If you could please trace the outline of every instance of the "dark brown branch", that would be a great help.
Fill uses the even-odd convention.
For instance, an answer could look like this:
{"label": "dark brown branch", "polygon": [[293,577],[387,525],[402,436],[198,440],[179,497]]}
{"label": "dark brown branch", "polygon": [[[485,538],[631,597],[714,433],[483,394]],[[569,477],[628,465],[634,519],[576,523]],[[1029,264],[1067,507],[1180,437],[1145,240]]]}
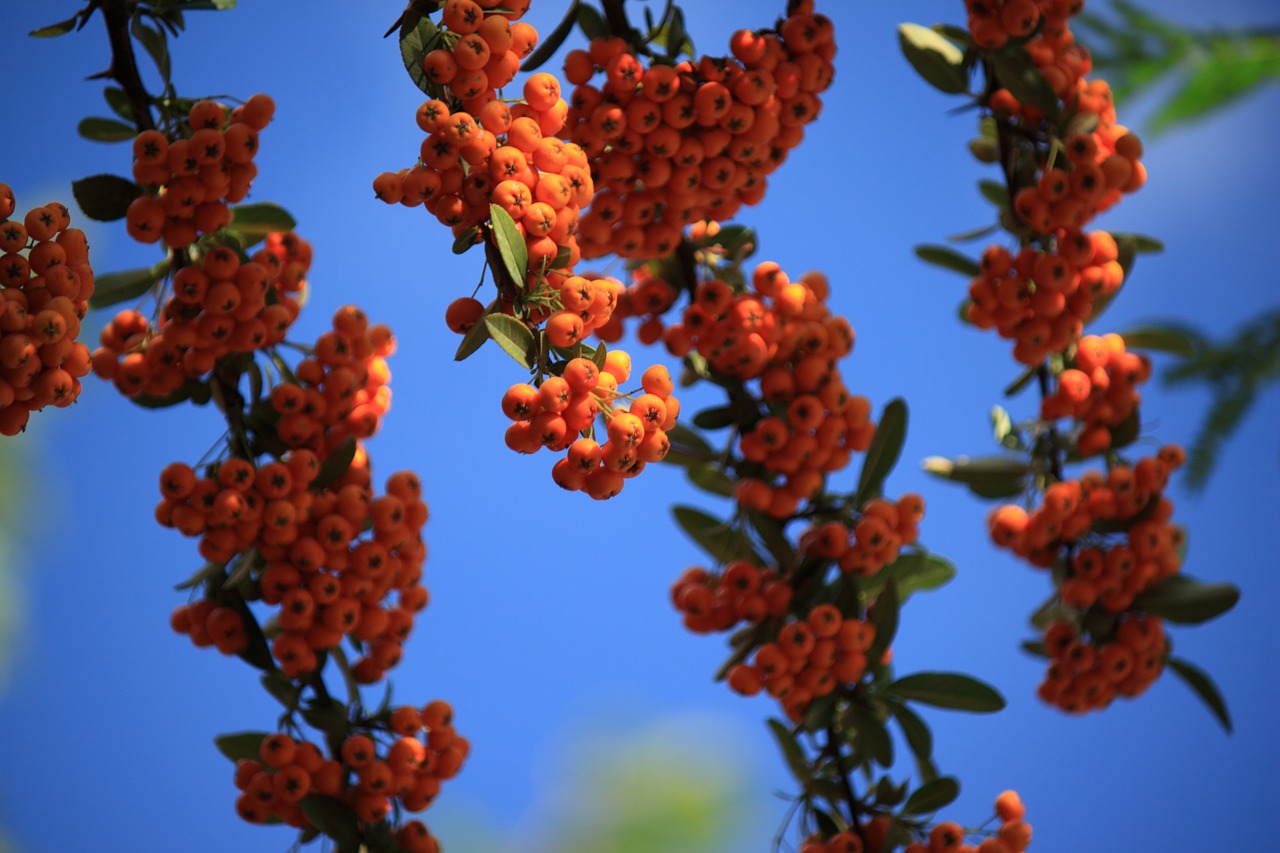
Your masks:
{"label": "dark brown branch", "polygon": [[141,78],[129,30],[133,0],[93,0],[102,11],[112,54],[111,65],[106,75],[117,81],[121,86],[127,97],[135,124],[139,132],[156,127],[151,112],[152,96],[148,93]]}

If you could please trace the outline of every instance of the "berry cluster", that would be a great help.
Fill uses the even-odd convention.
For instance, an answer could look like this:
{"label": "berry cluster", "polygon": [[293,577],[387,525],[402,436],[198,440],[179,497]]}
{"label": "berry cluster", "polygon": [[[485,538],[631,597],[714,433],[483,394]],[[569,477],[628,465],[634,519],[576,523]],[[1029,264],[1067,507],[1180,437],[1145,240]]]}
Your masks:
{"label": "berry cluster", "polygon": [[811,608],[806,619],[792,619],[784,623],[773,640],[758,646],[752,662],[735,665],[728,674],[728,685],[738,693],[749,696],[763,690],[780,701],[789,718],[796,723],[803,720],[812,700],[829,694],[840,685],[851,685],[860,681],[867,667],[866,654],[875,637],[875,629],[869,622],[843,617],[838,608],[831,604],[822,604]]}
{"label": "berry cluster", "polygon": [[1118,620],[1108,639],[1090,638],[1069,622],[1057,621],[1050,624],[1045,631],[1044,645],[1050,660],[1044,681],[1038,686],[1038,695],[1045,701],[1069,713],[1081,713],[1107,707],[1116,696],[1135,697],[1144,692],[1162,673],[1168,653],[1162,620],[1152,615],[1127,613]]}
{"label": "berry cluster", "polygon": [[[975,845],[965,842],[968,836],[982,833],[968,831],[955,821],[944,821],[917,831],[923,839],[906,845],[902,853],[1023,853],[1030,845],[1033,827],[1024,820],[1026,809],[1017,793],[1011,790],[1000,793],[995,802],[995,819],[1001,823],[995,832],[986,831],[986,837]],[[886,816],[878,815],[860,823],[856,830],[846,830],[827,837],[813,836],[805,841],[797,853],[875,853],[898,848],[889,846],[890,819]]]}
{"label": "berry cluster", "polygon": [[252,160],[258,151],[258,134],[269,124],[274,112],[274,101],[266,94],[256,94],[234,110],[207,99],[193,103],[183,127],[177,125],[168,133],[153,129],[141,131],[133,142],[133,177],[148,190],[130,203],[125,218],[128,234],[141,243],[162,241],[170,248],[187,247],[203,234],[211,234],[231,223],[231,211],[227,204],[243,200],[258,172]]}
{"label": "berry cluster", "polygon": [[738,30],[730,39],[731,56],[646,66],[620,36],[594,38],[587,50],[574,50],[565,55],[565,79],[574,86],[564,136],[577,142],[590,155],[591,174],[602,188],[582,219],[583,254],[590,258],[612,253],[631,258],[656,258],[672,253],[686,224],[705,219],[723,220],[732,217],[741,205],[757,204],[766,192],[766,180],[804,136],[804,126],[816,118],[822,106],[818,97],[833,79],[834,33],[830,19],[813,13],[813,0],[792,0],[787,17],[771,31]]}
{"label": "berry cluster", "polygon": [[88,260],[88,244],[83,231],[70,227],[70,213],[64,205],[55,202],[31,209],[22,220],[10,219],[16,209],[16,201],[10,186],[0,182],[0,434],[12,437],[24,429],[32,412],[50,406],[67,407],[79,397],[82,377],[90,371],[89,348],[76,340],[94,288],[94,276]]}
{"label": "berry cluster", "polygon": [[[622,350],[607,352],[602,368],[588,358],[576,357],[564,363],[562,375],[547,376],[537,388],[523,383],[511,386],[502,398],[502,410],[513,422],[505,434],[508,447],[517,452],[533,453],[545,446],[554,452],[569,451],[552,466],[554,482],[570,491],[583,491],[597,500],[617,496],[627,480],[639,474],[648,463],[662,461],[670,447],[666,432],[674,427],[680,410],[667,369],[659,365],[648,368],[642,376],[642,393],[630,399],[630,406],[612,405],[619,396],[618,387],[630,379],[630,359]],[[593,437],[597,414],[606,421],[603,444]]]}
{"label": "berry cluster", "polygon": [[92,355],[93,370],[99,377],[113,382],[122,395],[161,397],[172,393],[189,379],[197,379],[211,372],[220,358],[231,353],[248,353],[281,343],[301,308],[296,295],[302,290],[311,260],[311,244],[291,233],[271,233],[266,244],[248,260],[229,247],[216,245],[203,254],[198,265],[181,266],[172,276],[172,292],[163,303],[155,326],[139,311],[129,309],[119,312],[100,332],[100,346]]}
{"label": "berry cluster", "polygon": [[[1180,570],[1183,529],[1170,523],[1174,505],[1163,495],[1170,473],[1185,461],[1185,452],[1176,445],[1166,445],[1157,455],[1143,458],[1133,466],[1115,466],[1105,475],[1093,470],[1077,480],[1059,482],[1046,489],[1043,504],[1030,513],[1017,506],[1001,506],[990,515],[989,524],[992,539],[1037,566],[1058,569],[1058,598],[1063,609],[1078,616],[1081,625],[1085,614],[1097,614],[1098,619],[1088,622],[1093,639],[1076,637],[1079,629],[1065,622],[1046,638],[1046,650],[1063,678],[1049,678],[1060,687],[1084,674],[1095,674],[1086,700],[1077,692],[1069,693],[1067,702],[1052,701],[1070,711],[1105,707],[1117,693],[1133,697],[1144,690],[1163,668],[1163,640],[1141,647],[1127,640],[1122,645],[1160,659],[1152,661],[1117,650],[1109,653],[1105,665],[1093,657],[1116,639],[1127,624],[1160,627],[1157,619],[1134,612],[1136,598]],[[1140,666],[1113,665],[1115,656]],[[1068,649],[1064,630],[1077,645]],[[1115,681],[1114,690],[1102,689],[1110,680]]]}
{"label": "berry cluster", "polygon": [[746,561],[738,560],[728,563],[718,575],[700,567],[689,567],[671,587],[672,604],[682,613],[685,627],[692,632],[703,634],[730,630],[741,622],[759,623],[767,618],[780,619],[787,614],[793,595],[792,586],[780,579],[776,568],[761,569]]}
{"label": "berry cluster", "polygon": [[[316,745],[281,732],[263,737],[257,758],[242,758],[237,762],[234,779],[240,794],[235,803],[238,814],[249,823],[265,823],[275,819],[304,830],[314,826],[299,804],[310,795],[332,798],[348,806],[356,819],[368,825],[381,824],[396,808],[418,813],[428,807],[440,791],[442,781],[455,777],[470,750],[467,739],[457,734],[452,724],[452,710],[447,702],[436,700],[419,709],[412,706],[398,706],[384,719],[373,719],[367,733],[352,733],[345,737],[335,757],[327,758]],[[419,820],[407,821],[393,831],[397,847],[410,853],[438,853],[439,845]]]}
{"label": "berry cluster", "polygon": [[906,494],[895,502],[880,498],[870,500],[863,506],[859,520],[851,527],[840,521],[830,521],[814,527],[802,534],[799,545],[804,553],[837,563],[842,572],[862,577],[872,576],[896,560],[903,545],[914,544],[918,537],[918,525],[924,514],[924,501],[918,494]]}
{"label": "berry cluster", "polygon": [[390,329],[383,324],[370,324],[362,309],[349,305],[336,310],[332,320],[333,329],[318,336],[309,356],[298,363],[293,372],[298,384],[287,383],[276,386],[271,392],[270,406],[279,417],[275,433],[287,448],[308,448],[324,459],[348,438],[367,439],[376,433],[390,405],[390,372],[385,359],[394,352],[395,342]]}
{"label": "berry cluster", "polygon": [[1002,337],[1016,341],[1013,354],[1019,362],[1029,365],[1039,364],[1049,353],[1065,351],[1078,336],[1101,302],[1115,295],[1124,281],[1124,270],[1118,262],[1118,246],[1107,232],[1061,232],[1055,251],[1040,251],[1027,245],[1014,255],[1002,246],[990,246],[981,257],[981,273],[970,282],[966,318],[981,329],[995,328]]}
{"label": "berry cluster", "polygon": [[1111,333],[1100,336],[1084,336],[1077,341],[1072,367],[1063,370],[1057,377],[1058,389],[1042,401],[1041,417],[1045,421],[1067,416],[1076,419],[1083,427],[1076,444],[1079,454],[1086,456],[1107,450],[1112,445],[1112,430],[1134,415],[1141,399],[1136,387],[1149,378],[1152,369],[1149,359],[1145,356],[1126,351],[1124,339],[1119,335]]}

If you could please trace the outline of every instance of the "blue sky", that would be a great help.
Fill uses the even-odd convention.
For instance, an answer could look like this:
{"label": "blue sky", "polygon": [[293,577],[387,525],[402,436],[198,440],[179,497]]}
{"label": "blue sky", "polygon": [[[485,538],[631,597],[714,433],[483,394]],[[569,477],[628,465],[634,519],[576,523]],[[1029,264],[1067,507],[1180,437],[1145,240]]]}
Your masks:
{"label": "blue sky", "polygon": [[[352,301],[397,331],[392,410],[370,448],[378,478],[407,466],[421,473],[432,512],[426,580],[433,598],[393,679],[398,700],[450,699],[474,753],[426,818],[448,840],[451,827],[481,826],[517,852],[535,851],[578,744],[670,734],[686,753],[744,777],[741,832],[724,849],[765,850],[785,807],[771,792],[791,787],[761,721],[776,710],[766,698],[741,699],[709,679],[725,652],[721,639],[684,633],[666,598],[670,581],[701,557],[668,520],[672,502],[723,508],[691,491],[677,470],[650,470],[605,505],[554,488],[548,456],[518,457],[503,448],[499,397],[523,372],[493,347],[458,365],[443,308],[475,287],[479,257],[450,255],[451,237],[425,213],[373,201],[372,176],[413,163],[420,137],[412,114],[423,98],[404,74],[394,42],[380,39],[400,4],[244,2],[234,12],[189,14],[189,32],[173,46],[176,85],[185,95],[272,93],[277,117],[263,135],[252,199],[283,203],[315,248],[310,301],[294,331],[314,340],[335,308]],[[963,781],[962,799],[945,815],[978,823],[1003,788],[1020,790],[1036,830],[1035,850],[1263,849],[1278,800],[1270,771],[1280,757],[1271,729],[1280,676],[1271,656],[1280,636],[1271,608],[1280,595],[1269,533],[1280,510],[1280,394],[1259,399],[1201,496],[1171,490],[1191,542],[1186,573],[1240,584],[1244,598],[1229,616],[1203,627],[1172,629],[1177,652],[1214,674],[1235,716],[1236,734],[1226,737],[1187,689],[1167,673],[1142,697],[1083,719],[1065,717],[1034,699],[1042,666],[1017,650],[1029,614],[1049,592],[1044,579],[986,544],[985,504],[918,471],[924,456],[992,452],[987,414],[1016,370],[1007,343],[954,322],[965,280],[915,261],[911,248],[991,221],[973,182],[992,175],[966,153],[974,117],[918,80],[897,52],[897,23],[963,22],[961,2],[820,3],[837,24],[837,75],[820,120],[774,178],[766,201],[738,218],[760,230],[761,253],[794,274],[820,268],[831,278],[833,309],[851,318],[859,343],[844,367],[847,385],[876,406],[903,395],[911,408],[908,440],[890,492],[920,491],[929,503],[921,540],[960,567],[951,586],[911,600],[894,650],[899,672],[959,669],[997,685],[1010,707],[995,718],[931,712],[939,767]],[[166,616],[183,598],[171,588],[200,564],[193,544],[151,522],[157,472],[171,460],[196,461],[220,436],[218,421],[206,410],[142,411],[91,379],[74,408],[41,412],[17,443],[27,454],[28,496],[11,558],[20,579],[25,621],[0,711],[7,770],[0,779],[0,821],[21,851],[286,850],[291,834],[244,825],[234,816],[230,766],[211,746],[215,733],[271,727],[277,710],[246,666],[171,634]],[[1147,143],[1148,184],[1095,225],[1161,237],[1168,252],[1142,258],[1100,332],[1163,318],[1191,321],[1220,337],[1278,299],[1273,237],[1279,181],[1280,92],[1273,86],[1204,123]],[[73,12],[72,3],[0,7],[0,36],[16,88],[0,147],[0,179],[13,186],[21,209],[70,196],[70,180],[99,172],[128,173],[129,149],[79,140],[76,121],[105,112],[98,83],[83,80],[108,64],[101,22],[49,43],[22,34]],[[1209,397],[1152,383],[1143,391],[1143,445],[1190,440]],[[733,28],[770,23],[782,2],[687,3],[688,27],[701,51],[719,52]],[[1271,2],[1161,3],[1162,15],[1191,23],[1280,24]],[[157,256],[113,226],[72,216],[88,232],[98,273],[152,263]],[[563,4],[539,0],[529,20],[548,32]],[[1120,121],[1140,128],[1144,104],[1120,104]],[[1016,419],[1036,408],[1026,396],[1006,403]],[[664,357],[634,348],[636,365]],[[838,476],[836,487],[852,487],[857,470]]]}

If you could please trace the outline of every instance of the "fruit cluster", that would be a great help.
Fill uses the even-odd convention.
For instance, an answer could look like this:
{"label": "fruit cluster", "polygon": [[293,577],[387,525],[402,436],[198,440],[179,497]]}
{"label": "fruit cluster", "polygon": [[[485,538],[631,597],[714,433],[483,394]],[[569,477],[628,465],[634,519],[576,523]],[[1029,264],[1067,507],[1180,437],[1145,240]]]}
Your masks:
{"label": "fruit cluster", "polygon": [[861,577],[870,577],[896,560],[903,545],[914,544],[918,537],[918,525],[924,514],[924,501],[918,494],[910,493],[893,502],[882,498],[871,499],[863,507],[858,521],[851,526],[841,521],[829,521],[808,530],[800,538],[800,548],[804,553],[835,562],[843,572]]}
{"label": "fruit cluster", "polygon": [[834,32],[830,19],[814,12],[812,0],[791,0],[788,15],[771,31],[738,30],[729,40],[732,56],[647,66],[620,36],[596,37],[587,50],[569,51],[564,62],[565,80],[575,85],[564,133],[589,154],[592,175],[601,188],[581,222],[583,254],[592,258],[611,253],[630,258],[656,258],[672,253],[686,224],[705,219],[722,220],[732,217],[741,206],[758,203],[765,193],[767,178],[803,138],[804,128],[822,110],[819,96],[833,81]]}
{"label": "fruit cluster", "polygon": [[1044,639],[1045,650],[1050,659],[1045,678],[1038,688],[1038,695],[1045,701],[1069,713],[1082,713],[1107,707],[1117,696],[1136,697],[1145,691],[1162,673],[1169,652],[1161,618],[1145,614],[1125,613],[1105,639],[1091,638],[1070,622],[1056,621],[1047,626]]}
{"label": "fruit cluster", "polygon": [[805,619],[790,619],[779,628],[773,641],[759,645],[751,663],[736,664],[728,673],[728,685],[740,694],[750,696],[763,690],[780,701],[788,717],[794,722],[802,721],[813,700],[829,694],[838,686],[855,684],[862,678],[868,663],[866,654],[875,637],[875,629],[869,622],[844,617],[833,604],[821,604],[812,608]]}
{"label": "fruit cluster", "polygon": [[[234,779],[240,794],[235,803],[238,814],[249,823],[265,823],[275,819],[304,830],[314,826],[300,804],[309,796],[327,797],[346,805],[358,821],[373,826],[387,819],[394,807],[417,813],[427,808],[439,793],[442,782],[455,776],[469,752],[469,741],[457,734],[452,724],[452,708],[440,699],[421,708],[400,706],[390,711],[387,719],[374,720],[367,732],[346,735],[335,757],[326,758],[320,748],[308,741],[298,741],[285,732],[263,736],[258,757],[238,759]],[[420,821],[407,821],[393,831],[397,847],[410,853],[438,853],[439,845]],[[378,740],[390,741],[384,748]]]}
{"label": "fruit cluster", "polygon": [[169,133],[154,129],[144,130],[133,140],[133,178],[147,190],[131,202],[124,217],[129,235],[141,243],[161,242],[172,249],[189,246],[203,234],[210,234],[232,223],[229,205],[245,198],[258,171],[252,161],[258,150],[258,134],[269,124],[275,109],[272,98],[258,93],[233,110],[206,98],[193,103],[183,127],[176,127]]}
{"label": "fruit cluster", "polygon": [[[559,486],[571,491],[583,491],[597,500],[617,496],[627,480],[639,474],[648,463],[662,461],[670,447],[666,432],[675,426],[680,408],[665,366],[650,366],[641,377],[642,393],[630,398],[630,406],[614,406],[619,386],[630,378],[630,359],[622,350],[607,352],[602,368],[588,358],[576,357],[564,363],[562,375],[547,376],[537,388],[527,384],[512,385],[502,397],[502,410],[513,422],[505,434],[508,447],[517,452],[532,453],[544,447],[556,452],[569,451],[552,466],[552,477]],[[596,441],[595,425],[598,414],[605,420],[604,442]]]}
{"label": "fruit cluster", "polygon": [[1026,245],[1015,256],[1002,246],[990,246],[981,257],[981,273],[970,282],[966,318],[981,329],[995,328],[1002,337],[1016,341],[1012,355],[1022,364],[1040,364],[1049,353],[1065,351],[1081,334],[1084,326],[1101,303],[1115,294],[1124,281],[1124,270],[1118,262],[1118,246],[1108,232],[1063,231],[1058,237],[1056,251],[1041,251]]}
{"label": "fruit cluster", "polygon": [[[1023,853],[1030,845],[1033,827],[1025,821],[1025,807],[1017,793],[1011,790],[1000,793],[995,802],[995,818],[1001,825],[976,844],[966,843],[967,837],[984,833],[968,831],[955,821],[943,821],[918,831],[923,839],[907,844],[902,853]],[[845,830],[826,837],[812,836],[800,847],[798,853],[874,853],[897,848],[888,845],[891,824],[888,817],[880,815],[861,822],[855,830]]]}
{"label": "fruit cluster", "polygon": [[701,567],[689,567],[671,587],[672,604],[682,613],[685,627],[692,632],[704,634],[729,630],[741,622],[759,623],[767,618],[780,619],[787,614],[793,595],[793,588],[781,579],[775,568],[760,568],[747,561],[737,560],[729,563],[718,574]]}
{"label": "fruit cluster", "polygon": [[57,201],[32,209],[20,220],[10,218],[16,211],[16,200],[10,186],[0,182],[0,435],[13,436],[25,429],[31,413],[52,405],[64,409],[76,400],[81,390],[80,378],[90,372],[90,350],[76,339],[96,283],[88,258],[88,244],[83,231],[70,227],[70,211]]}
{"label": "fruit cluster", "polygon": [[1124,339],[1118,334],[1110,333],[1100,336],[1091,335],[1082,337],[1077,341],[1071,367],[1064,369],[1057,377],[1058,389],[1042,401],[1041,417],[1044,421],[1068,416],[1080,422],[1082,430],[1075,444],[1081,455],[1087,456],[1107,450],[1112,445],[1112,430],[1134,416],[1141,399],[1136,387],[1150,378],[1151,366],[1148,357],[1126,351]]}
{"label": "fruit cluster", "polygon": [[311,260],[311,244],[291,233],[271,233],[266,244],[245,261],[237,251],[225,246],[213,246],[194,264],[181,266],[172,274],[171,293],[164,300],[154,327],[143,313],[130,309],[120,311],[100,332],[100,346],[92,355],[94,373],[111,382],[125,396],[163,397],[176,391],[185,381],[205,377],[222,357],[232,353],[248,353],[281,343],[301,308],[297,296],[302,289]]}

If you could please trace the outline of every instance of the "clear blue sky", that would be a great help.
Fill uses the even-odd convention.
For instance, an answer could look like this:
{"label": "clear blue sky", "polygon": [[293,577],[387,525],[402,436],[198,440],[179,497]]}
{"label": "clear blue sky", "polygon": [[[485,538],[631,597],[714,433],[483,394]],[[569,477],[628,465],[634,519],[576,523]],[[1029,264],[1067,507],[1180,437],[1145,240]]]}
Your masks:
{"label": "clear blue sky", "polygon": [[[189,14],[189,32],[174,45],[176,85],[183,94],[270,92],[278,102],[275,121],[263,134],[252,200],[278,200],[315,247],[311,298],[294,337],[314,339],[337,306],[354,301],[397,331],[392,410],[370,448],[378,478],[407,466],[421,473],[432,510],[426,580],[433,599],[394,675],[396,698],[417,704],[438,696],[451,700],[473,756],[425,818],[449,840],[449,827],[478,822],[523,853],[537,849],[542,817],[566,755],[586,733],[617,738],[711,727],[719,738],[693,738],[688,748],[747,776],[746,825],[726,849],[764,851],[784,808],[771,792],[791,785],[760,720],[776,711],[768,699],[743,700],[709,679],[725,652],[720,638],[687,635],[666,600],[669,583],[700,556],[668,521],[671,502],[701,502],[675,470],[650,470],[607,505],[553,487],[546,455],[520,458],[503,448],[499,396],[522,372],[493,347],[458,365],[443,308],[475,287],[480,258],[449,255],[450,236],[422,211],[382,206],[370,193],[374,174],[412,164],[421,137],[412,117],[422,97],[405,75],[393,40],[380,39],[401,4],[243,2],[234,12]],[[1273,660],[1280,634],[1272,609],[1280,594],[1270,533],[1280,512],[1280,394],[1262,398],[1226,451],[1203,497],[1172,491],[1191,541],[1186,573],[1239,583],[1245,596],[1232,615],[1205,627],[1173,629],[1176,651],[1212,672],[1229,700],[1238,731],[1228,738],[1183,685],[1167,674],[1144,696],[1083,719],[1066,718],[1033,698],[1042,665],[1018,651],[1029,613],[1049,592],[1043,579],[986,544],[985,504],[918,472],[921,457],[992,451],[987,413],[1016,371],[1006,343],[954,322],[964,280],[915,261],[910,247],[988,223],[991,210],[973,188],[988,173],[966,154],[973,114],[948,115],[956,102],[927,88],[897,55],[897,23],[964,22],[961,0],[881,4],[818,0],[838,28],[837,77],[819,122],[773,180],[766,202],[739,218],[759,228],[764,258],[796,274],[815,267],[830,275],[834,309],[851,317],[859,342],[844,371],[850,388],[881,405],[904,395],[912,416],[903,461],[887,487],[926,495],[922,541],[959,565],[958,580],[908,606],[895,651],[899,671],[963,670],[996,684],[1010,704],[997,718],[931,712],[939,767],[963,780],[962,800],[945,815],[977,823],[1001,789],[1018,788],[1029,807],[1037,851],[1269,849],[1280,749],[1273,733],[1280,674]],[[28,453],[30,494],[15,558],[23,584],[25,623],[0,715],[0,821],[23,851],[286,850],[292,833],[243,825],[234,815],[230,766],[211,746],[216,733],[270,727],[278,710],[247,667],[171,634],[166,615],[183,598],[171,587],[200,564],[192,542],[151,522],[158,470],[172,460],[196,461],[221,433],[212,411],[143,412],[92,379],[74,408],[40,413],[19,443]],[[1148,184],[1096,225],[1159,236],[1169,251],[1144,258],[1101,326],[1110,331],[1155,318],[1190,320],[1221,336],[1279,297],[1274,251],[1280,181],[1280,91],[1273,87],[1202,124],[1147,143]],[[73,13],[72,2],[3,4],[0,33],[11,89],[0,147],[0,179],[13,186],[21,208],[71,196],[70,180],[98,172],[128,173],[129,148],[85,142],[74,134],[79,117],[105,114],[100,83],[83,81],[109,61],[100,21],[55,42],[26,39],[25,32]],[[732,29],[772,22],[783,1],[687,2],[688,25],[700,50],[719,53]],[[1208,396],[1144,388],[1144,442],[1190,441]],[[1160,3],[1166,17],[1196,23],[1280,25],[1280,9],[1266,0]],[[98,273],[153,263],[154,249],[131,244],[121,227],[73,218],[89,234]],[[548,32],[564,4],[538,0],[529,19]],[[1120,121],[1140,128],[1141,103],[1120,105]],[[1034,410],[1030,396],[1009,404],[1016,419]],[[569,531],[592,529],[588,548]],[[637,365],[661,356],[633,350]]]}

